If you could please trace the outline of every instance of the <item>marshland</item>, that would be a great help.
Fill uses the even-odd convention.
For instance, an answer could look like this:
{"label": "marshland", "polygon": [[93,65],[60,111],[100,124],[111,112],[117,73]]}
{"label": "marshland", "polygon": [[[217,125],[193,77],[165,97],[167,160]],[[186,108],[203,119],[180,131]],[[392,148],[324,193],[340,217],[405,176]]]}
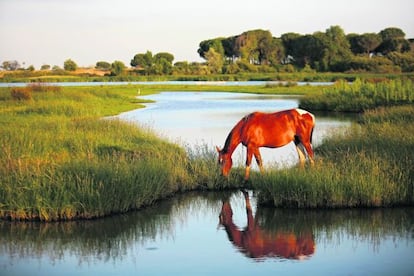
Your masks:
{"label": "marshland", "polygon": [[[364,111],[357,121],[346,132],[331,136],[316,148],[317,160],[315,168],[300,169],[295,167],[268,170],[263,174],[253,174],[251,181],[245,183],[236,169],[228,180],[219,175],[215,151],[202,147],[188,152],[182,147],[159,138],[153,131],[119,120],[105,120],[104,117],[142,107],[145,102],[136,95],[138,89],[143,95],[166,89],[161,86],[141,88],[133,85],[92,87],[64,87],[52,85],[32,84],[25,87],[2,88],[0,98],[2,106],[1,165],[1,217],[12,220],[34,220],[49,221],[99,217],[139,209],[177,193],[194,190],[215,190],[235,188],[254,188],[259,194],[259,203],[280,207],[318,207],[323,208],[389,206],[410,205],[414,202],[412,161],[413,143],[413,83],[409,80],[391,80],[376,82],[358,80],[353,83],[338,82],[328,87],[294,86],[234,87],[213,87],[222,90],[275,94],[302,94],[299,105],[307,110]],[[169,86],[169,90],[193,91],[212,90],[209,86]]]}
{"label": "marshland", "polygon": [[[128,271],[147,272],[155,271],[145,260],[164,259],[169,271],[181,271],[183,265],[190,271],[205,264],[207,259],[217,264],[222,255],[240,264],[240,271],[255,271],[259,262],[261,272],[275,271],[274,261],[295,270],[299,264],[323,273],[336,271],[342,265],[331,257],[338,254],[330,245],[334,242],[344,255],[355,256],[354,263],[393,259],[392,255],[407,256],[413,242],[409,237],[414,200],[413,179],[414,126],[413,83],[409,79],[372,81],[359,79],[351,83],[342,81],[323,86],[284,84],[256,86],[162,85],[138,85],[75,87],[36,83],[21,87],[5,87],[0,89],[1,117],[1,149],[0,224],[3,237],[1,251],[6,261],[4,268],[11,272],[22,271],[37,259],[47,271],[52,272],[73,261],[70,272],[96,273],[95,266],[104,274],[118,271],[122,266]],[[249,182],[243,180],[244,168],[242,162],[235,167],[227,180],[220,175],[215,148],[203,144],[189,148],[165,138],[156,129],[131,122],[120,115],[155,104],[151,97],[162,91],[180,91],[180,97],[205,91],[214,95],[228,91],[245,95],[269,97],[295,98],[300,107],[314,112],[322,123],[324,115],[318,111],[334,111],[336,115],[352,111],[351,122],[345,127],[331,133],[315,145],[316,162],[314,167],[281,166],[269,164],[264,173],[253,171]],[[290,259],[285,251],[277,251],[261,257],[251,257],[249,249],[227,244],[232,240],[227,227],[219,219],[227,203],[231,204],[235,224],[248,233],[246,207],[240,189],[247,191],[252,203],[254,219],[268,238],[279,237],[277,249],[285,242],[305,240],[307,250],[288,249],[295,253]],[[179,257],[192,247],[196,238],[199,247],[205,248],[202,255],[195,254],[192,262],[184,265]],[[409,271],[409,259],[401,257],[397,260],[402,274]],[[365,272],[383,272],[386,267],[380,266],[373,270],[363,265]],[[317,264],[321,259],[332,264],[322,270]],[[244,262],[239,257],[240,253],[252,261]],[[346,249],[349,243],[355,244],[351,253]],[[136,258],[135,265],[130,263],[129,258]],[[224,271],[233,269],[223,265]]]}

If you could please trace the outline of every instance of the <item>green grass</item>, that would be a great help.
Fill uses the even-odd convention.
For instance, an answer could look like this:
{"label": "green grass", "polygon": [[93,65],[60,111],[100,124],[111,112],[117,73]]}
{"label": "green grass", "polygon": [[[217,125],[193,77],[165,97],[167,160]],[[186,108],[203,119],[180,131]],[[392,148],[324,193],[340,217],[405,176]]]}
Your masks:
{"label": "green grass", "polygon": [[358,78],[369,79],[398,79],[404,77],[414,79],[414,73],[358,73],[312,72],[295,72],[289,73],[283,72],[263,73],[246,72],[237,74],[233,74],[189,75],[134,75],[134,73],[127,73],[117,76],[90,76],[86,74],[74,75],[70,72],[62,70],[58,72],[52,71],[20,71],[6,72],[0,78],[0,82],[102,82],[123,81],[127,82],[132,81],[291,81],[295,82],[299,81],[310,82],[330,82],[340,80],[354,81]]}
{"label": "green grass", "polygon": [[374,82],[358,79],[354,83],[349,83],[341,80],[334,85],[324,89],[319,93],[307,96],[301,99],[300,107],[310,110],[317,110],[343,112],[361,112],[383,106],[391,106],[414,103],[414,82],[407,79],[385,80]]}
{"label": "green grass", "polygon": [[[328,208],[349,207],[370,207],[404,205],[412,205],[414,201],[414,164],[412,154],[414,150],[414,105],[369,111],[362,117],[361,124],[352,126],[346,134],[334,136],[328,139],[316,150],[317,158],[316,166],[312,168],[301,169],[295,168],[278,171],[270,171],[264,175],[255,176],[254,183],[260,191],[260,203],[274,206],[287,207],[313,208],[318,207]],[[401,118],[399,114],[405,114]]]}
{"label": "green grass", "polygon": [[[243,183],[243,168],[235,168],[230,179],[221,178],[216,162],[216,152],[203,147],[195,150],[186,150],[176,145],[165,142],[149,131],[121,121],[104,117],[139,107],[143,101],[135,98],[139,88],[142,95],[168,90],[217,91],[217,87],[197,86],[125,86],[82,87],[64,87],[56,90],[49,87],[31,88],[31,96],[25,100],[14,98],[10,88],[0,88],[0,217],[15,220],[34,220],[49,221],[99,217],[141,208],[176,193],[193,190],[224,190],[236,188],[254,188],[260,192],[259,204],[288,207],[331,207],[386,206],[414,203],[412,155],[414,151],[413,105],[379,109],[365,114],[359,123],[344,136],[336,136],[325,142],[317,151],[318,159],[314,168],[304,169],[271,170],[262,175],[253,173],[251,183]],[[313,87],[236,87],[244,92],[285,93],[309,88],[311,94]],[[237,91],[232,87],[224,87],[232,91]]]}
{"label": "green grass", "polygon": [[[1,127],[0,144],[0,217],[15,220],[34,220],[49,221],[99,217],[141,208],[178,192],[199,189],[222,189],[241,186],[239,183],[224,181],[220,178],[215,156],[202,150],[187,153],[184,149],[174,144],[163,141],[150,131],[118,120],[103,117],[142,106],[141,101],[135,98],[138,88],[134,86],[108,87],[69,87],[58,89],[43,86],[38,90],[29,89],[31,94],[30,100],[14,99],[10,88],[0,89],[0,123]],[[141,94],[152,93],[156,90],[152,88],[143,90]]]}

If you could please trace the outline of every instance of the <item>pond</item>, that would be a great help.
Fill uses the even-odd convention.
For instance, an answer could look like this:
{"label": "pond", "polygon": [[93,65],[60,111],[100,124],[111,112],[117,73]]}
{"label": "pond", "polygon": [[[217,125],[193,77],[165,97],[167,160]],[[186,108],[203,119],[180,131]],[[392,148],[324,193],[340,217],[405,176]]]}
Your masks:
{"label": "pond", "polygon": [[[213,151],[216,146],[222,147],[228,134],[234,125],[244,116],[255,111],[271,112],[298,107],[299,101],[298,96],[275,95],[266,95],[239,93],[207,92],[166,92],[139,97],[155,101],[155,103],[147,104],[147,108],[134,110],[120,114],[118,118],[152,129],[160,135],[172,141],[193,149],[206,146]],[[324,116],[317,114],[313,142],[314,146],[320,145],[325,137],[350,125],[351,120],[343,115],[334,115]],[[279,167],[295,165],[298,160],[297,152],[293,143],[277,149],[260,148],[264,162],[264,167]],[[233,154],[233,160],[236,165],[245,164],[246,149],[240,145]],[[252,168],[258,169],[254,161]]]}
{"label": "pond", "polygon": [[413,275],[414,232],[414,208],[378,209],[352,209],[324,211],[312,210],[293,210],[257,207],[254,191],[217,192],[191,193],[177,196],[140,211],[97,220],[60,223],[38,223],[0,222],[0,275],[217,275],[298,275],[302,274],[323,275]]}
{"label": "pond", "polygon": [[[414,208],[323,210],[295,210],[258,207],[255,191],[225,191],[220,192],[188,193],[160,202],[148,208],[126,214],[94,220],[55,223],[21,222],[0,221],[0,275],[214,275],[268,275],[272,274],[293,275],[303,274],[332,275],[412,275],[414,268]],[[144,97],[156,101],[145,108],[120,114],[117,118],[146,126],[174,142],[184,144],[188,148],[222,146],[229,131],[242,116],[255,110],[268,111],[298,107],[298,98],[287,96],[272,96],[245,94],[205,92],[165,92]],[[343,131],[350,123],[350,118],[316,115],[316,128],[314,134],[314,146],[318,145],[334,131]],[[297,163],[297,156],[293,144],[263,153],[266,166],[287,166]],[[240,147],[238,162],[243,163],[243,152]]]}

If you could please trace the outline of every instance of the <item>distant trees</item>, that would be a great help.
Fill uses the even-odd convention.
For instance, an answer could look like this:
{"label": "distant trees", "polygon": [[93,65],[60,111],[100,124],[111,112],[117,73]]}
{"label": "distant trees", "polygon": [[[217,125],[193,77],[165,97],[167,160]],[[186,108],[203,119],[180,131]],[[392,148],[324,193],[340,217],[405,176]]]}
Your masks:
{"label": "distant trees", "polygon": [[153,55],[151,51],[147,51],[146,53],[139,53],[134,56],[130,63],[130,65],[137,68],[137,70],[142,71],[145,75],[154,74],[160,75],[163,74],[172,74],[174,56],[170,53],[165,52],[161,52]]}
{"label": "distant trees", "polygon": [[3,61],[2,65],[1,67],[5,70],[9,71],[13,71],[19,69],[20,67],[20,66],[19,62],[15,60],[10,60],[12,61]]}
{"label": "distant trees", "polygon": [[[214,56],[221,55],[223,61],[223,73],[236,73],[240,71],[264,71],[269,70],[269,65],[273,70],[286,71],[291,71],[292,69],[286,65],[292,65],[299,69],[326,71],[367,70],[367,68],[382,71],[390,70],[394,72],[396,68],[391,67],[400,66],[402,70],[413,70],[414,66],[411,62],[413,55],[408,53],[410,49],[410,42],[405,39],[405,33],[399,28],[387,28],[378,33],[351,34],[347,35],[340,26],[331,26],[324,32],[318,32],[303,35],[295,33],[283,33],[280,38],[273,37],[269,31],[257,30],[248,31],[236,36],[222,37],[201,41],[198,50],[199,55],[206,60],[207,64],[211,64],[211,49],[213,49]],[[369,61],[373,54],[385,57],[385,60]],[[214,72],[220,71],[215,68]]]}
{"label": "distant trees", "polygon": [[125,64],[121,61],[114,61],[111,65],[111,75],[113,75],[117,76],[122,74],[126,68]]}
{"label": "distant trees", "polygon": [[51,68],[51,66],[47,64],[43,64],[40,69],[41,70],[50,70]]}
{"label": "distant trees", "polygon": [[[346,34],[340,26],[332,26],[324,31],[319,31],[312,34],[302,34],[291,32],[283,34],[279,37],[273,37],[270,31],[259,29],[246,31],[238,35],[214,38],[201,41],[197,50],[199,56],[203,58],[206,62],[195,62],[181,61],[174,63],[174,55],[167,52],[161,52],[154,54],[148,50],[143,53],[138,53],[131,59],[130,64],[133,70],[127,70],[125,64],[120,61],[115,61],[111,63],[104,61],[97,61],[95,68],[101,70],[109,70],[111,75],[132,74],[155,75],[180,75],[237,74],[243,72],[259,72],[263,73],[280,72],[317,72],[335,71],[340,72],[354,72],[365,71],[387,73],[406,72],[414,72],[414,52],[411,48],[414,43],[414,39],[406,40],[404,31],[395,27],[386,28],[377,33]],[[0,62],[0,68],[7,71],[26,71],[34,70],[33,65],[25,69],[15,60]],[[71,59],[66,59],[63,66],[65,71],[75,71],[79,66]],[[53,66],[51,73],[62,74],[66,73],[59,66]],[[42,65],[41,70],[50,70],[50,65]]]}
{"label": "distant trees", "polygon": [[98,61],[96,64],[95,68],[101,70],[107,70],[111,69],[111,64],[109,62],[103,61]]}
{"label": "distant trees", "polygon": [[68,59],[64,61],[64,70],[69,71],[76,71],[77,67],[78,67],[76,63],[72,60],[70,59]]}
{"label": "distant trees", "polygon": [[207,61],[207,65],[210,71],[210,73],[219,74],[217,73],[222,73],[223,63],[223,58],[222,54],[218,53],[214,48],[210,48],[205,54],[205,58]]}

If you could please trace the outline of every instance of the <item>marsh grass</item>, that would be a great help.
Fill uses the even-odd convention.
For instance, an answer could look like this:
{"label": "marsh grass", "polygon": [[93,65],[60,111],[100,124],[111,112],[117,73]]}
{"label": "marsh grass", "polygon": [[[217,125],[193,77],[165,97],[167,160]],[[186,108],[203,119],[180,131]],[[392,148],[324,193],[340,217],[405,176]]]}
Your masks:
{"label": "marsh grass", "polygon": [[[414,125],[412,120],[405,121],[405,117],[410,119],[414,111],[414,106],[403,106],[370,111],[362,117],[363,124],[353,126],[345,134],[337,135],[327,139],[317,150],[317,161],[315,167],[302,170],[297,168],[276,171],[272,170],[262,176],[257,176],[254,180],[260,192],[260,203],[281,207],[298,207],[302,208],[315,207],[331,208],[346,207],[370,207],[404,205],[414,204],[414,180],[412,154],[414,150]],[[406,116],[404,117],[397,116],[402,113]]]}
{"label": "marsh grass", "polygon": [[[15,220],[34,220],[49,221],[99,217],[141,208],[180,192],[194,190],[224,190],[236,188],[253,188],[259,191],[259,203],[285,207],[332,207],[385,206],[414,203],[412,153],[414,149],[413,106],[381,109],[367,113],[361,120],[360,124],[354,127],[344,136],[339,135],[330,139],[317,149],[318,160],[315,168],[299,169],[270,170],[263,175],[253,174],[251,182],[245,183],[242,178],[244,168],[234,168],[229,179],[222,178],[219,174],[215,152],[203,146],[191,150],[163,141],[152,132],[118,120],[104,117],[138,107],[141,101],[136,99],[137,86],[111,87],[69,87],[58,89],[49,89],[33,92],[32,99],[25,101],[13,99],[9,88],[0,89],[0,123],[1,127],[0,144],[0,217]],[[143,93],[151,93],[157,88],[147,89]]]}
{"label": "marsh grass", "polygon": [[102,119],[103,116],[115,114],[120,111],[138,107],[134,88],[126,87],[119,92],[120,88],[84,88],[40,89],[28,86],[28,90],[32,91],[32,99],[27,101],[14,100],[9,89],[0,90],[1,98],[0,122],[2,126],[0,140],[0,216],[14,220],[27,220],[36,219],[47,221],[82,218],[92,218],[139,208],[182,189],[192,188],[193,178],[186,170],[186,155],[183,149],[160,140],[155,134],[113,119]]}
{"label": "marsh grass", "polygon": [[400,79],[390,80],[386,79],[379,82],[357,79],[351,83],[343,81],[339,81],[332,86],[325,88],[319,93],[313,94],[309,94],[301,99],[300,107],[310,110],[337,111],[338,112],[361,112],[383,106],[384,107],[399,105],[410,104],[414,103],[414,82],[408,79]]}

